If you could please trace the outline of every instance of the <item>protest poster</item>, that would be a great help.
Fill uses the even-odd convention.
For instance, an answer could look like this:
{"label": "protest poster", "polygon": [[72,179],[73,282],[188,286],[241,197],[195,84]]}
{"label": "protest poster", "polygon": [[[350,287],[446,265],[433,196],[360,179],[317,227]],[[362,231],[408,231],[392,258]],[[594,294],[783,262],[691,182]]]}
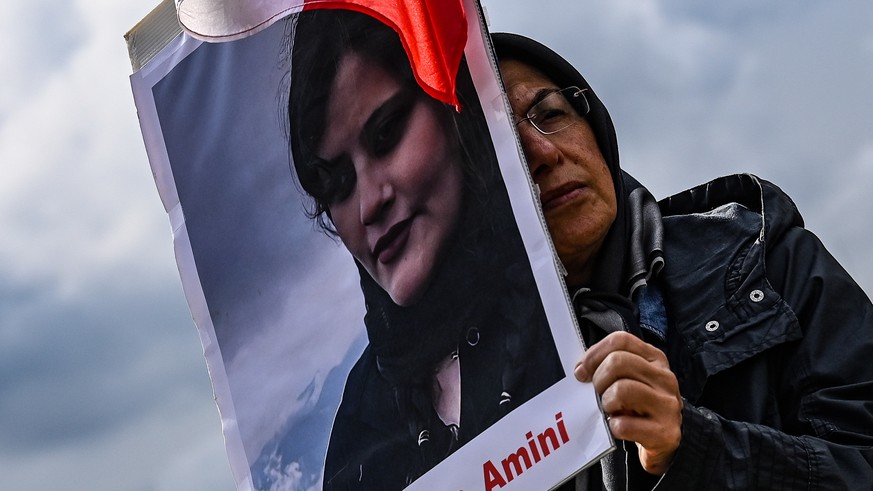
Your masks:
{"label": "protest poster", "polygon": [[392,15],[377,15],[379,2],[403,8],[399,1],[364,1],[368,8],[308,10],[317,2],[290,0],[280,5],[247,7],[242,3],[187,0],[178,5],[184,22],[205,28],[194,35],[179,28],[175,3],[167,0],[127,35],[134,71],[130,81],[157,190],[169,217],[180,276],[200,336],[221,419],[230,463],[239,489],[549,489],[608,452],[613,444],[591,385],[576,382],[571,373],[583,347],[508,112],[479,4],[466,0],[459,11],[466,42],[449,91],[423,87],[435,79],[410,66],[411,43],[389,27]]}

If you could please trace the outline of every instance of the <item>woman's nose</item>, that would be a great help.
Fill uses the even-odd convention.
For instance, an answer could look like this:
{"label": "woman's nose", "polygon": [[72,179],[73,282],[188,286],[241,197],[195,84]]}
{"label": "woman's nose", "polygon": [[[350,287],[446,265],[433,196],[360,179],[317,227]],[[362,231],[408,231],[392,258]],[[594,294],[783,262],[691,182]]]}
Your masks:
{"label": "woman's nose", "polygon": [[358,181],[360,197],[360,216],[362,225],[370,225],[379,222],[393,203],[395,194],[387,169],[379,169],[372,166],[368,166],[366,171],[358,176]]}
{"label": "woman's nose", "polygon": [[527,120],[518,126],[521,143],[531,176],[535,179],[539,176],[547,172],[559,163],[560,157],[560,151],[554,143],[548,136],[541,133]]}

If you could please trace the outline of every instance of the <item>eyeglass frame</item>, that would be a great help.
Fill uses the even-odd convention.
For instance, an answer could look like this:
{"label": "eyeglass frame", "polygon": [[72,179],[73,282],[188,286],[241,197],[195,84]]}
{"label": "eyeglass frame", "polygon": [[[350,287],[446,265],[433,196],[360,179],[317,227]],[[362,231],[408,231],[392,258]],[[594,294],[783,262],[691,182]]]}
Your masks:
{"label": "eyeglass frame", "polygon": [[[567,125],[552,131],[546,131],[541,128],[534,122],[534,118],[537,117],[537,113],[532,113],[536,107],[548,98],[556,94],[560,94],[573,109],[580,118],[584,118],[590,111],[590,104],[585,96],[585,92],[590,90],[587,88],[581,88],[577,86],[569,86],[564,88],[555,90],[547,94],[528,109],[526,113],[526,117],[514,123],[516,127],[527,120],[540,134],[548,136],[557,133],[575,124],[572,120]],[[579,111],[579,97],[581,97],[581,102],[584,103],[584,111]],[[571,94],[572,99],[568,97],[565,92],[573,90]]]}

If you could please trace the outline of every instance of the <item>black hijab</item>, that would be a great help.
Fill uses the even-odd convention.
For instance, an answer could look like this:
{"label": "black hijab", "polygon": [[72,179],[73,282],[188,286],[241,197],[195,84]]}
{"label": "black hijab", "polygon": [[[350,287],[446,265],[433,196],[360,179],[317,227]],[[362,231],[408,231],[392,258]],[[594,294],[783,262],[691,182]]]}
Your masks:
{"label": "black hijab", "polygon": [[[560,87],[575,86],[585,89],[590,108],[586,119],[592,129],[598,145],[611,174],[617,199],[616,217],[595,260],[593,276],[589,284],[572,293],[585,340],[591,345],[610,332],[618,330],[628,330],[639,335],[637,313],[631,300],[635,291],[660,271],[663,264],[661,218],[657,203],[651,193],[635,179],[620,168],[615,128],[606,108],[584,77],[567,61],[545,45],[520,35],[508,33],[491,33],[497,60],[516,60],[538,69]],[[584,326],[588,320],[595,326]]]}

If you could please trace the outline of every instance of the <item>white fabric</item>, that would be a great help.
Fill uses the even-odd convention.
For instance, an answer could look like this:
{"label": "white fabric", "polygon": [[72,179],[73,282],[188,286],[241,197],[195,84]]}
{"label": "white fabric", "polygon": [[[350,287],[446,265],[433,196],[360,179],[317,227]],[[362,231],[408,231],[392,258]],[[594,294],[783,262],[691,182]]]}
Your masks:
{"label": "white fabric", "polygon": [[284,16],[302,9],[304,0],[178,0],[177,7],[179,22],[185,31],[193,37],[204,41],[215,42],[231,41],[252,35],[265,29]]}

